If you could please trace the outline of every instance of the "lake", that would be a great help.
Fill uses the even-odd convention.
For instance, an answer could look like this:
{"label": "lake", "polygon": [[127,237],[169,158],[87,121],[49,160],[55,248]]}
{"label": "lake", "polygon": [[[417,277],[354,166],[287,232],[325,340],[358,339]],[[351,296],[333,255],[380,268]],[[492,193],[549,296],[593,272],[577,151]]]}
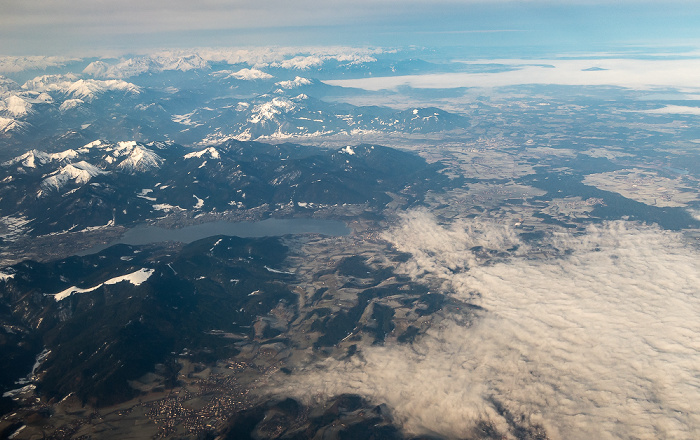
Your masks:
{"label": "lake", "polygon": [[223,221],[198,224],[177,229],[168,229],[146,225],[137,226],[129,230],[119,239],[107,244],[95,246],[76,254],[81,256],[96,253],[111,246],[118,244],[140,245],[168,241],[175,241],[185,243],[216,235],[228,235],[244,237],[280,236],[290,234],[299,234],[314,233],[333,236],[347,235],[350,231],[346,224],[340,221],[301,218],[289,219],[280,219],[270,218],[261,221],[249,222],[227,222]]}

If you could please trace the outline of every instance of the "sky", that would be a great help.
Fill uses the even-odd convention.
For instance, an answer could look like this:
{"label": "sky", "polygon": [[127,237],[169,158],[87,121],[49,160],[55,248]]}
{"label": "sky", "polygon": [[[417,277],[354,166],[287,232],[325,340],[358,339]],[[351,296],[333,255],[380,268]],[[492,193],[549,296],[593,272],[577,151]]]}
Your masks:
{"label": "sky", "polygon": [[688,0],[654,1],[624,0],[612,3],[593,0],[527,0],[523,1],[493,0],[439,0],[428,2],[413,0],[359,0],[351,2],[336,0],[263,1],[241,0],[237,1],[211,0],[196,2],[180,0],[51,0],[4,0],[0,6],[0,55],[80,55],[87,52],[99,55],[101,51],[114,50],[133,52],[172,47],[348,44],[392,46],[421,45],[429,46],[452,45],[497,46],[590,46],[610,44],[661,44],[699,41],[700,4]]}

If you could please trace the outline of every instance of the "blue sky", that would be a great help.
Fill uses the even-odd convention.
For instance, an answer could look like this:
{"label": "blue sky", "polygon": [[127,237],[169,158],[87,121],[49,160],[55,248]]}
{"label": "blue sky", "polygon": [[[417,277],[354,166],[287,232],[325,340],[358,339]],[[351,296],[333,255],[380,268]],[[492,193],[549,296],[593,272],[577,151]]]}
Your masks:
{"label": "blue sky", "polygon": [[499,0],[481,1],[438,0],[433,2],[386,0],[327,1],[309,0],[232,1],[137,0],[4,0],[0,6],[0,55],[99,53],[104,50],[135,51],[169,47],[276,45],[324,45],[328,44],[398,46],[408,45],[542,48],[591,50],[608,45],[667,45],[680,44],[695,45],[700,39],[700,2],[683,0],[661,1],[622,0],[614,3],[591,0],[556,1],[538,0],[516,1]]}

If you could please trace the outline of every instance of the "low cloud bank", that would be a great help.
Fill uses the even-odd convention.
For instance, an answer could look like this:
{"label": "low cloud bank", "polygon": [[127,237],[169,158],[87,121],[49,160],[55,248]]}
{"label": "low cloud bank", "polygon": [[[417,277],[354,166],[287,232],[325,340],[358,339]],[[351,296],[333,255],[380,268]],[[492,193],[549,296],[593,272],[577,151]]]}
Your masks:
{"label": "low cloud bank", "polygon": [[[503,415],[503,407],[524,426],[543,426],[549,437],[567,439],[662,438],[691,439],[700,437],[700,317],[700,251],[685,244],[680,234],[627,222],[614,222],[591,227],[582,235],[562,234],[548,238],[545,247],[558,250],[555,256],[533,257],[535,251],[520,243],[516,234],[507,227],[474,221],[441,226],[428,212],[410,212],[386,237],[400,250],[413,253],[415,257],[399,269],[419,280],[438,282],[455,296],[487,309],[473,324],[466,324],[457,316],[441,321],[411,345],[390,344],[363,348],[360,355],[343,362],[331,359],[285,378],[275,391],[308,399],[343,393],[356,393],[390,405],[407,432],[434,433],[454,438],[474,435],[477,423],[485,421],[514,438],[513,422]],[[511,249],[510,256],[481,265],[476,246],[497,250]]]}
{"label": "low cloud bank", "polygon": [[479,62],[488,64],[501,62],[515,69],[500,72],[478,73],[443,73],[332,80],[324,81],[330,85],[359,88],[374,91],[396,89],[402,86],[431,89],[438,88],[484,87],[488,88],[530,84],[582,86],[613,86],[641,90],[651,90],[659,88],[679,88],[685,91],[697,91],[698,85],[695,72],[700,68],[700,59],[666,60],[602,59],[593,59],[587,60],[534,60],[527,62],[523,60],[484,60]]}

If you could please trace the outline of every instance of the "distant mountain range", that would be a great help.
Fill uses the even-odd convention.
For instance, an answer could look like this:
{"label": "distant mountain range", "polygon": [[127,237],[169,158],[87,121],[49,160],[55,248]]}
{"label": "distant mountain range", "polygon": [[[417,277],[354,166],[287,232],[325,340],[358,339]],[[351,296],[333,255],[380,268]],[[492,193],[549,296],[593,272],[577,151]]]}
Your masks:
{"label": "distant mountain range", "polygon": [[[0,93],[0,123],[0,135],[7,146],[15,151],[22,145],[65,147],[78,140],[86,141],[99,137],[145,139],[168,139],[185,144],[214,144],[228,139],[277,141],[297,137],[319,138],[331,135],[347,135],[373,133],[435,133],[468,128],[468,118],[435,108],[417,108],[402,110],[373,106],[355,106],[343,103],[329,103],[311,96],[327,94],[333,88],[319,81],[297,76],[290,80],[276,81],[250,70],[206,76],[202,79],[209,84],[206,89],[221,90],[223,96],[203,96],[193,91],[164,87],[159,89],[141,86],[122,80],[81,79],[74,75],[43,75],[27,82],[20,87],[6,81]],[[267,90],[261,94],[250,95],[251,88]],[[232,91],[250,96],[245,98],[231,96]]]}
{"label": "distant mountain range", "polygon": [[[7,72],[8,77],[0,77],[0,140],[5,148],[0,149],[0,160],[4,160],[28,147],[54,152],[99,138],[148,140],[165,139],[185,145],[209,145],[232,139],[278,142],[286,139],[395,133],[422,134],[464,130],[470,126],[466,117],[435,108],[416,108],[402,109],[347,104],[336,98],[362,95],[363,91],[332,86],[323,82],[324,78],[358,77],[420,73],[455,68],[432,64],[418,59],[399,59],[387,54],[378,59],[372,50],[339,50],[333,51],[286,52],[282,50],[258,53],[254,51],[222,52],[165,53],[114,60],[16,60],[27,65],[27,72]],[[32,67],[53,63],[52,72],[26,78]]]}

